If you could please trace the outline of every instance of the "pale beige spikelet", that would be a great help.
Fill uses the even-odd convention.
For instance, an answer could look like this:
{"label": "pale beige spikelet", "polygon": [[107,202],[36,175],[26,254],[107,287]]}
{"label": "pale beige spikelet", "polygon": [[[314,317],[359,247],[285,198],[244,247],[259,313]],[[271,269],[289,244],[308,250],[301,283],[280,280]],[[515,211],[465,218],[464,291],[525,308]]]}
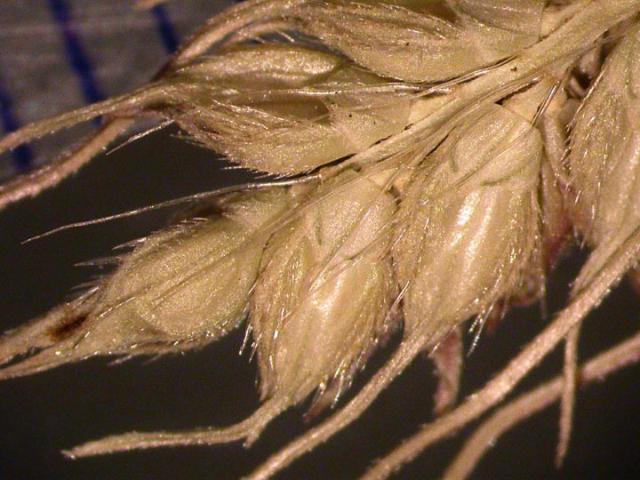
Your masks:
{"label": "pale beige spikelet", "polygon": [[316,36],[325,43],[343,52],[361,65],[381,75],[413,82],[432,82],[450,79],[509,56],[536,42],[539,38],[544,0],[511,0],[428,2],[407,0],[352,2],[340,0],[330,0],[322,2],[311,2],[296,9],[301,30]]}
{"label": "pale beige spikelet", "polygon": [[[265,264],[258,280],[252,301],[251,320],[257,345],[263,396],[292,404],[299,402],[317,388],[321,394],[327,389],[332,401],[349,384],[354,373],[361,366],[381,336],[390,328],[389,309],[396,293],[388,250],[391,233],[390,226],[395,208],[394,199],[369,178],[348,171],[314,191],[311,200],[319,198],[315,206],[273,238],[265,254]],[[337,183],[349,181],[348,189],[334,190]]]}
{"label": "pale beige spikelet", "polygon": [[182,69],[167,81],[172,91],[156,110],[174,120],[198,140],[245,167],[278,174],[294,174],[313,170],[317,167],[351,154],[361,152],[377,141],[400,131],[407,125],[412,101],[408,95],[395,91],[388,81],[357,68],[335,55],[294,45],[275,45],[242,47]]}
{"label": "pale beige spikelet", "polygon": [[5,368],[0,375],[21,375],[98,355],[128,355],[162,353],[212,341],[237,327],[244,318],[259,266],[267,236],[260,233],[260,227],[286,209],[290,199],[286,189],[234,195],[219,202],[223,217],[192,220],[146,238],[129,254],[123,255],[117,270],[86,296],[56,309],[38,321],[3,337],[0,343],[1,361],[6,362],[16,355],[37,348],[51,347],[35,355]]}
{"label": "pale beige spikelet", "polygon": [[267,246],[251,300],[250,320],[258,356],[263,403],[253,414],[241,422],[222,428],[175,432],[131,433],[109,437],[74,448],[69,454],[81,456],[124,449],[177,445],[226,443],[241,440],[249,444],[256,440],[267,425],[284,410],[302,401],[312,393],[318,392],[310,413],[315,413],[333,402],[349,386],[353,376],[364,363],[381,338],[392,328],[390,309],[397,292],[388,250],[392,234],[390,224],[396,208],[394,198],[369,177],[347,171],[317,188],[302,187],[294,192],[301,208],[286,218]]}
{"label": "pale beige spikelet", "polygon": [[640,29],[635,27],[620,42],[606,60],[601,75],[577,113],[572,133],[568,163],[572,196],[570,206],[575,226],[589,245],[596,248],[576,282],[576,289],[582,288],[602,266],[632,231],[640,226],[640,134],[637,127],[640,120],[640,61],[637,52],[640,47]]}
{"label": "pale beige spikelet", "polygon": [[413,180],[403,198],[398,221],[398,238],[394,245],[393,257],[400,285],[406,290],[404,301],[405,335],[418,335],[430,342],[438,341],[460,322],[472,316],[487,314],[498,300],[509,297],[520,287],[525,273],[535,258],[540,240],[539,222],[538,183],[542,146],[540,135],[527,120],[501,106],[492,105],[480,115],[456,128],[447,139],[414,173]]}
{"label": "pale beige spikelet", "polygon": [[[136,91],[31,125],[26,136],[33,139],[102,115],[122,116],[153,115],[175,123],[203,145],[216,151],[245,168],[281,175],[306,173],[328,163],[365,150],[378,141],[402,131],[410,120],[416,87],[398,84],[361,69],[339,56],[323,51],[292,44],[241,45],[216,55],[201,58],[165,75],[159,80]],[[424,115],[425,102],[421,102],[418,115]],[[0,153],[9,146],[0,145]]]}
{"label": "pale beige spikelet", "polygon": [[125,319],[137,318],[153,326],[167,335],[178,339],[201,335],[217,337],[236,327],[243,316],[251,289],[255,281],[266,237],[260,234],[260,228],[288,206],[289,195],[283,190],[245,194],[220,203],[222,218],[196,220],[167,233],[161,233],[148,239],[126,259],[116,273],[107,282],[99,302],[104,310],[122,303],[122,307],[114,309],[113,315]]}

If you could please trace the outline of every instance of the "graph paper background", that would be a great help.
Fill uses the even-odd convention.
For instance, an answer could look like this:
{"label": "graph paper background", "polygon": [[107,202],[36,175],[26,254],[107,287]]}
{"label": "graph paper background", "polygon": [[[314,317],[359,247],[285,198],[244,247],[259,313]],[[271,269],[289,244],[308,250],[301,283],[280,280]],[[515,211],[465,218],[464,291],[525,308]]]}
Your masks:
{"label": "graph paper background", "polygon": [[[0,134],[14,130],[27,123],[128,91],[145,83],[165,62],[169,54],[205,20],[233,2],[229,0],[179,0],[145,11],[133,9],[133,0],[2,0],[0,7]],[[0,156],[0,181],[51,160],[65,146],[70,146],[96,125],[89,124],[18,149],[12,153]]]}

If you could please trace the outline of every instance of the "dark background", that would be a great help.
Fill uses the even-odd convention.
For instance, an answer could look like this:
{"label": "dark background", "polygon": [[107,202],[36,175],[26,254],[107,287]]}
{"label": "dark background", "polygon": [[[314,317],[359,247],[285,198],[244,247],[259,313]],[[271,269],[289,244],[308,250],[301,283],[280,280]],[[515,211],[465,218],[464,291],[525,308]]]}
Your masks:
{"label": "dark background", "polygon": [[[233,479],[249,472],[271,453],[304,430],[303,407],[291,411],[273,423],[250,451],[236,445],[211,448],[165,449],[72,461],[64,460],[58,450],[108,434],[132,430],[177,429],[210,425],[226,425],[246,417],[258,404],[255,365],[239,353],[243,330],[201,351],[148,363],[138,359],[119,366],[108,366],[108,360],[97,359],[26,378],[0,383],[0,478],[5,479]],[[212,189],[241,179],[241,173],[221,170],[224,165],[209,152],[188,145],[162,131],[99,159],[71,180],[33,200],[26,200],[0,213],[0,330],[14,327],[66,299],[72,287],[92,278],[96,270],[72,266],[78,262],[108,255],[112,247],[163,226],[172,212],[166,211],[67,232],[22,246],[24,239],[65,223],[110,214],[182,195]],[[579,393],[574,434],[566,466],[558,472],[553,466],[558,416],[557,405],[514,429],[501,439],[476,470],[475,479],[640,478],[640,367],[631,367]],[[350,428],[285,471],[278,479],[330,479],[357,478],[376,457],[384,454],[430,418],[434,386],[431,364],[422,357]],[[468,359],[463,379],[466,395],[482,385],[546,323],[537,307],[515,310],[493,335],[484,334],[476,351]],[[621,285],[588,321],[582,338],[581,355],[585,359],[637,330],[639,301],[625,284]],[[435,478],[450,461],[468,430],[428,451],[399,474],[396,478]],[[549,303],[552,313],[561,307],[568,283],[580,265],[580,253],[566,260],[551,281]],[[558,350],[520,386],[528,388],[559,372],[561,356]],[[394,345],[374,357],[351,391],[357,390]]]}

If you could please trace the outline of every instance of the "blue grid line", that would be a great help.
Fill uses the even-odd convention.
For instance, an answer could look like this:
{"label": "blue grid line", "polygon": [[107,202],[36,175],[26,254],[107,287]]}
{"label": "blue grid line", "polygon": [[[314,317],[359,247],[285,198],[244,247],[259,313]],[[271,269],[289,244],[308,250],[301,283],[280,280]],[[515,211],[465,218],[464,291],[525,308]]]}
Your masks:
{"label": "blue grid line", "polygon": [[71,12],[65,0],[49,0],[49,6],[63,38],[68,61],[75,73],[78,79],[86,101],[91,104],[101,100],[105,97],[101,91],[96,80],[91,62],[85,51],[74,26]]}
{"label": "blue grid line", "polygon": [[[13,101],[8,91],[0,80],[0,122],[5,132],[9,133],[20,128],[20,123],[17,118],[13,109]],[[22,172],[29,170],[33,162],[33,153],[28,145],[19,145],[12,152],[15,167]]]}
{"label": "blue grid line", "polygon": [[151,11],[155,18],[159,35],[166,51],[171,54],[175,52],[178,46],[179,41],[178,37],[167,11],[164,6],[158,5],[151,10]]}

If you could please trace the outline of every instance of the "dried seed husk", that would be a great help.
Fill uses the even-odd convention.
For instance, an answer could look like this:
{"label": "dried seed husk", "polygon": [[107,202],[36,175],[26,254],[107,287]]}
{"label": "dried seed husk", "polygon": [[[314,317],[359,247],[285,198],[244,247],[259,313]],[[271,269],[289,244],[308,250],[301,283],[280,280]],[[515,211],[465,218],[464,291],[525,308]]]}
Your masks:
{"label": "dried seed husk", "polygon": [[412,101],[409,95],[395,92],[389,82],[349,64],[339,57],[328,53],[292,45],[263,45],[240,48],[183,69],[167,81],[171,86],[171,93],[162,104],[154,108],[160,113],[176,120],[180,126],[205,145],[224,154],[230,159],[248,168],[279,174],[293,174],[310,171],[320,166],[348,155],[362,151],[377,141],[400,131],[407,125]]}
{"label": "dried seed husk", "polygon": [[261,235],[261,227],[287,208],[291,199],[286,189],[235,195],[221,200],[218,205],[224,213],[221,217],[192,220],[152,235],[142,241],[131,253],[122,256],[118,268],[87,296],[56,309],[38,321],[4,336],[0,344],[0,362],[5,363],[17,354],[26,353],[35,348],[46,349],[37,354],[0,371],[0,376],[22,375],[97,355],[122,355],[157,354],[191,348],[215,340],[238,326],[245,316],[251,290],[256,279],[267,235]]}
{"label": "dried seed husk", "polygon": [[[273,224],[280,227],[269,241],[251,300],[250,319],[258,355],[263,397],[267,400],[250,416],[237,424],[217,429],[202,429],[186,432],[133,433],[114,437],[105,441],[154,445],[220,444],[244,439],[247,445],[257,439],[267,424],[284,410],[302,400],[317,389],[318,394],[311,411],[315,412],[331,403],[349,384],[353,375],[390,327],[388,312],[395,294],[391,264],[387,250],[391,234],[388,227],[395,209],[394,199],[376,183],[362,174],[346,171],[317,188],[302,186],[293,192],[300,204]],[[94,447],[89,444],[72,451],[83,454]]]}
{"label": "dried seed husk", "polygon": [[446,2],[390,1],[351,2],[340,0],[313,2],[293,9],[301,30],[319,38],[328,45],[342,52],[361,65],[381,75],[413,82],[437,82],[458,76],[512,55],[536,42],[539,38],[544,0],[502,0],[480,1],[458,0]]}
{"label": "dried seed husk", "polygon": [[[295,45],[266,44],[238,47],[217,55],[202,58],[137,91],[27,126],[21,143],[102,115],[122,116],[155,115],[176,123],[203,145],[213,149],[246,168],[282,175],[303,173],[346,156],[363,151],[376,142],[401,131],[408,124],[416,88],[390,82],[366,71],[333,54]],[[16,145],[0,143],[0,151]]]}
{"label": "dried seed husk", "polygon": [[574,128],[571,134],[570,152],[568,159],[572,200],[571,205],[572,217],[577,229],[589,245],[596,248],[575,284],[576,289],[581,289],[604,264],[608,258],[632,231],[640,225],[640,186],[638,166],[640,162],[640,136],[637,126],[640,116],[640,63],[637,53],[640,43],[640,30],[636,26],[619,43],[605,61],[601,75],[576,115]]}
{"label": "dried seed husk", "polygon": [[155,235],[149,238],[128,257],[106,284],[100,300],[105,309],[122,302],[121,313],[113,313],[128,318],[138,318],[175,339],[201,335],[217,337],[236,327],[243,316],[251,289],[256,277],[266,237],[259,235],[260,227],[288,207],[289,196],[286,191],[277,190],[240,195],[219,203],[224,213],[221,218],[196,220],[179,226],[168,232]]}
{"label": "dried seed husk", "polygon": [[[284,402],[291,405],[301,401],[317,388],[321,395],[325,390],[331,398],[320,401],[330,403],[348,386],[354,373],[361,367],[380,337],[390,329],[389,309],[394,299],[395,289],[391,264],[387,251],[391,233],[389,228],[395,208],[394,199],[369,178],[347,171],[318,188],[312,195],[311,201],[316,201],[314,208],[274,236],[267,248],[251,305],[251,323],[254,330],[259,361],[262,395],[274,402]],[[336,188],[337,184],[346,180],[349,188]]]}
{"label": "dried seed husk", "polygon": [[400,285],[405,291],[403,307],[405,322],[405,335],[410,338],[417,335],[431,343],[437,342],[459,323],[472,316],[487,314],[498,300],[508,298],[520,288],[531,263],[537,261],[540,238],[539,223],[538,182],[542,148],[540,135],[527,120],[503,107],[491,105],[479,116],[454,129],[442,145],[415,171],[413,180],[403,198],[398,217],[398,233],[393,249],[394,264]]}

